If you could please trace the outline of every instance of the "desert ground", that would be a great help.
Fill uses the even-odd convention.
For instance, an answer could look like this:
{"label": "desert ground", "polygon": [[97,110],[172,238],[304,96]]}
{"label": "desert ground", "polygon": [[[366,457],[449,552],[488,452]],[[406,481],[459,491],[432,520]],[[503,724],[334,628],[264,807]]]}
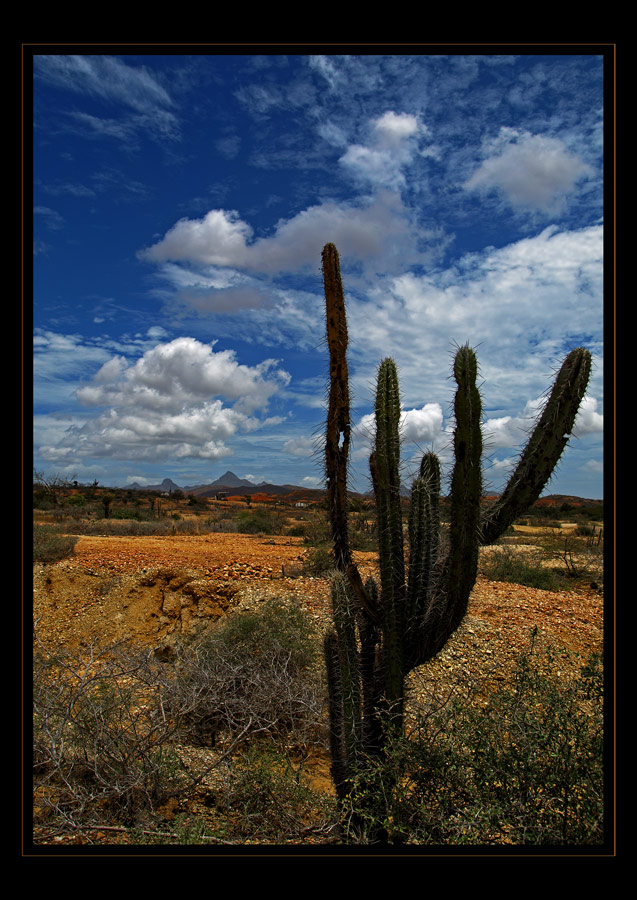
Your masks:
{"label": "desert ground", "polygon": [[[230,608],[258,602],[259,598],[275,594],[296,598],[319,622],[328,623],[330,614],[328,578],[302,575],[303,561],[309,551],[300,537],[212,533],[204,535],[176,535],[157,537],[80,536],[70,557],[53,564],[34,564],[34,618],[43,641],[60,645],[99,637],[102,641],[130,638],[159,646],[226,613]],[[468,614],[454,645],[471,633],[480,634],[486,645],[515,648],[535,625],[567,649],[582,653],[602,649],[603,607],[601,593],[583,582],[576,590],[553,592],[479,578],[472,594]],[[355,556],[364,575],[375,570],[376,554],[359,553]]]}
{"label": "desert ground", "polygon": [[[272,596],[291,598],[310,613],[322,630],[331,622],[328,578],[304,574],[303,562],[310,551],[301,537],[211,533],[194,535],[138,536],[79,536],[71,555],[55,563],[35,563],[33,570],[33,615],[39,643],[52,650],[69,647],[81,651],[95,642],[106,644],[125,639],[154,650],[158,657],[168,659],[173,643],[215,622],[235,608],[249,608]],[[584,581],[571,591],[551,592],[478,577],[465,621],[440,655],[426,667],[425,678],[443,674],[450,679],[490,672],[494,679],[525,645],[533,628],[556,645],[581,656],[603,649],[603,602],[600,590]],[[313,789],[332,792],[326,748],[305,762]],[[126,842],[126,837],[106,831],[88,835],[62,834],[53,839],[59,843],[101,843]],[[364,576],[376,570],[376,553],[356,553],[356,559]],[[409,676],[412,695],[418,696],[421,670]],[[208,811],[192,799],[187,811],[205,817]],[[183,811],[177,806],[165,811],[167,822]],[[46,828],[40,839],[47,843]]]}

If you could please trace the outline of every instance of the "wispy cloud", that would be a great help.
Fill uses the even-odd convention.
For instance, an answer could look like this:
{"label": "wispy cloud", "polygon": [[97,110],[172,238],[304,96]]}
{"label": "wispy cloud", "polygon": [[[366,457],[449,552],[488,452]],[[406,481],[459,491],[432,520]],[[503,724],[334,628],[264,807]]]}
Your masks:
{"label": "wispy cloud", "polygon": [[71,55],[44,55],[34,57],[34,70],[35,76],[62,90],[101,101],[111,108],[119,108],[128,114],[125,120],[100,117],[81,111],[74,114],[76,121],[83,123],[88,131],[119,138],[130,136],[132,130],[143,129],[163,139],[173,139],[179,136],[179,124],[174,109],[175,105],[169,93],[146,67],[127,63],[116,57],[98,54],[89,56]]}
{"label": "wispy cloud", "polygon": [[388,188],[396,191],[406,186],[406,178],[403,170],[412,160],[418,151],[417,138],[428,131],[415,115],[390,110],[371,122],[369,141],[365,144],[351,144],[340,159],[340,163],[354,178],[377,188]]}

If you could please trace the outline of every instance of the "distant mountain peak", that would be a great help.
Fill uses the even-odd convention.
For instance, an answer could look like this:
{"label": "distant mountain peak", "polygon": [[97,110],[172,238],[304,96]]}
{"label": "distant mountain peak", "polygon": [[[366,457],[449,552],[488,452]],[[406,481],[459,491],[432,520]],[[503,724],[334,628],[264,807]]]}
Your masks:
{"label": "distant mountain peak", "polygon": [[235,474],[228,470],[225,474],[211,483],[212,486],[235,487],[254,487],[254,483],[246,479],[240,479]]}

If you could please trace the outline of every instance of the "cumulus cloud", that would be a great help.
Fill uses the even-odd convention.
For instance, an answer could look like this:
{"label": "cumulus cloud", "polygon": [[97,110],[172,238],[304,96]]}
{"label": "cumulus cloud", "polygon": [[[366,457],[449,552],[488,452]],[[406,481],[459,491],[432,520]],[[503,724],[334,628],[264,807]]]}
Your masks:
{"label": "cumulus cloud", "polygon": [[575,436],[581,436],[592,433],[601,433],[604,429],[604,422],[603,415],[597,412],[598,401],[589,395],[585,395],[582,401],[574,426],[573,432]]}
{"label": "cumulus cloud", "polygon": [[114,357],[103,364],[90,383],[77,390],[77,399],[85,406],[99,406],[105,409],[100,415],[81,424],[73,424],[56,446],[40,447],[41,457],[50,460],[63,460],[72,456],[81,458],[96,455],[125,459],[196,458],[215,459],[232,453],[227,442],[239,432],[246,433],[281,420],[277,418],[263,419],[256,414],[266,410],[270,399],[288,383],[289,375],[277,367],[276,360],[266,360],[253,367],[238,364],[233,351],[218,351],[192,338],[183,337],[150,349],[133,364],[129,365],[124,357]]}
{"label": "cumulus cloud", "polygon": [[403,440],[420,444],[432,443],[441,436],[443,421],[443,413],[440,404],[436,402],[427,403],[420,409],[412,409],[401,412],[401,433]]}
{"label": "cumulus cloud", "polygon": [[[422,408],[405,409],[401,410],[399,430],[402,442],[421,445],[438,443],[443,435],[443,410],[438,402],[425,403]],[[361,457],[368,455],[375,433],[375,418],[373,412],[363,416],[355,427],[354,434],[357,455]]]}
{"label": "cumulus cloud", "polygon": [[[370,139],[368,145],[349,145],[339,160],[346,170],[373,187],[373,195],[348,202],[325,201],[308,207],[290,218],[278,222],[272,235],[255,239],[252,227],[235,210],[211,209],[200,219],[182,218],[172,226],[160,240],[139,252],[139,258],[158,264],[190,264],[201,267],[218,267],[269,275],[309,267],[316,268],[322,248],[328,240],[337,244],[342,255],[357,261],[373,260],[375,265],[386,271],[415,262],[422,262],[426,255],[416,245],[412,217],[396,191],[405,183],[403,169],[418,152],[416,138],[427,131],[415,116],[388,111],[371,123]],[[345,140],[342,130],[325,122],[320,128],[321,134],[329,141],[341,146]],[[194,295],[192,284],[189,292],[195,302],[200,301],[205,284]],[[439,243],[440,236],[429,235],[433,244]],[[198,276],[204,280],[211,275],[205,271]]]}
{"label": "cumulus cloud", "polygon": [[[247,413],[266,406],[269,399],[283,383],[287,384],[289,377],[286,373],[274,370],[276,360],[267,360],[252,368],[238,363],[232,350],[215,352],[210,345],[203,344],[193,338],[182,337],[165,344],[160,344],[148,351],[133,365],[126,369],[124,360],[110,361],[100,368],[93,384],[79,389],[76,394],[81,403],[106,406],[141,406],[171,411],[182,408],[185,403],[203,401],[215,395],[237,403]],[[271,370],[274,377],[266,377]]]}
{"label": "cumulus cloud", "polygon": [[[547,397],[545,395],[527,402],[521,415],[487,419],[483,424],[483,436],[488,449],[509,448],[525,445],[528,437],[544,407]],[[603,432],[603,415],[597,412],[597,400],[589,395],[584,395],[573,429],[573,436]]]}
{"label": "cumulus cloud", "polygon": [[486,420],[482,425],[483,439],[488,450],[494,450],[498,448],[509,448],[521,445],[525,440],[533,421],[525,417],[504,416]]}
{"label": "cumulus cloud", "polygon": [[386,266],[399,259],[402,265],[422,257],[416,249],[409,213],[398,196],[388,191],[381,191],[373,197],[349,203],[329,201],[311,206],[289,219],[279,221],[272,236],[253,239],[253,230],[236,212],[220,209],[211,210],[201,219],[181,219],[156,243],[140,252],[140,258],[153,263],[177,262],[206,266],[226,267],[271,275],[286,271],[295,271],[308,266],[316,269],[324,245],[328,240],[338,245],[341,255],[359,261],[373,260],[375,265]]}
{"label": "cumulus cloud", "polygon": [[[213,294],[221,288],[218,284],[205,285],[215,268],[269,276],[310,267],[315,270],[324,244],[328,241],[336,243],[342,256],[384,272],[396,271],[414,263],[423,263],[437,257],[449,240],[437,232],[418,232],[414,222],[414,214],[401,199],[400,189],[406,185],[404,170],[422,152],[418,146],[419,138],[427,134],[427,128],[416,116],[389,110],[369,123],[369,136],[366,144],[349,144],[342,128],[327,120],[318,126],[318,133],[330,144],[344,150],[339,160],[343,170],[372,191],[349,201],[326,200],[308,207],[289,218],[278,220],[272,235],[255,237],[253,228],[233,209],[213,208],[199,219],[181,218],[158,241],[138,252],[139,259],[162,266],[170,264],[186,269],[184,278],[199,282],[182,288],[182,298],[197,308],[222,309],[233,302],[237,291],[236,283],[230,300]],[[265,296],[252,286],[252,290],[242,289],[241,307],[260,306]],[[199,267],[196,275],[188,270],[188,266]]]}
{"label": "cumulus cloud", "polygon": [[215,209],[209,211],[202,219],[196,220],[182,218],[167,232],[163,239],[142,253],[142,257],[152,261],[175,260],[188,260],[210,265],[244,267],[247,250],[247,243],[252,233],[252,228],[240,219],[237,212]]}
{"label": "cumulus cloud", "polygon": [[546,212],[556,212],[580,179],[592,175],[592,169],[574,154],[570,152],[562,141],[556,138],[515,132],[511,129],[502,129],[497,147],[492,154],[485,159],[464,185],[470,191],[487,192],[495,190],[503,194],[514,208],[529,208]]}

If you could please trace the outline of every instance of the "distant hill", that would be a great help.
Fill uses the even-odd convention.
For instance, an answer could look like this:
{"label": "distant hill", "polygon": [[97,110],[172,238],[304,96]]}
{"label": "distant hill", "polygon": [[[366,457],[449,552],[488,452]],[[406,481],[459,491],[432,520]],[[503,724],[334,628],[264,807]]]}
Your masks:
{"label": "distant hill", "polygon": [[[319,499],[324,493],[323,488],[312,489],[290,484],[278,485],[265,482],[256,483],[237,477],[232,471],[228,471],[214,481],[205,484],[180,486],[169,478],[165,478],[160,484],[140,485],[135,482],[126,486],[125,490],[141,490],[168,493],[178,491],[200,497],[213,497],[220,492],[224,492],[231,496],[240,495],[267,495],[271,497],[294,494],[296,500]],[[559,507],[566,503],[574,507],[583,507],[604,502],[598,499],[589,499],[568,495],[555,494],[539,498],[534,505],[540,507]],[[499,495],[491,494],[483,498],[484,503],[496,501]],[[374,494],[356,496],[372,498]],[[404,495],[409,496],[410,491],[405,488]]]}
{"label": "distant hill", "polygon": [[165,492],[168,493],[179,490],[183,490],[179,486],[170,479],[166,478],[160,484],[140,485],[136,482],[125,486],[124,490],[139,490]]}
{"label": "distant hill", "polygon": [[125,486],[125,490],[141,490],[168,493],[178,491],[200,497],[210,497],[222,491],[232,495],[246,495],[255,494],[280,495],[292,493],[298,493],[304,496],[313,496],[321,493],[320,490],[305,489],[295,485],[277,485],[264,482],[257,484],[251,481],[237,477],[233,472],[227,471],[224,475],[207,484],[180,486],[167,477],[159,484],[141,485],[136,482]]}
{"label": "distant hill", "polygon": [[224,475],[212,482],[207,487],[225,487],[229,488],[242,487],[255,487],[254,482],[250,481],[250,480],[238,478],[235,474],[228,470]]}
{"label": "distant hill", "polygon": [[555,494],[539,498],[534,505],[540,507],[558,507],[565,503],[575,507],[580,507],[603,503],[602,499],[588,499],[570,495],[565,495]]}

